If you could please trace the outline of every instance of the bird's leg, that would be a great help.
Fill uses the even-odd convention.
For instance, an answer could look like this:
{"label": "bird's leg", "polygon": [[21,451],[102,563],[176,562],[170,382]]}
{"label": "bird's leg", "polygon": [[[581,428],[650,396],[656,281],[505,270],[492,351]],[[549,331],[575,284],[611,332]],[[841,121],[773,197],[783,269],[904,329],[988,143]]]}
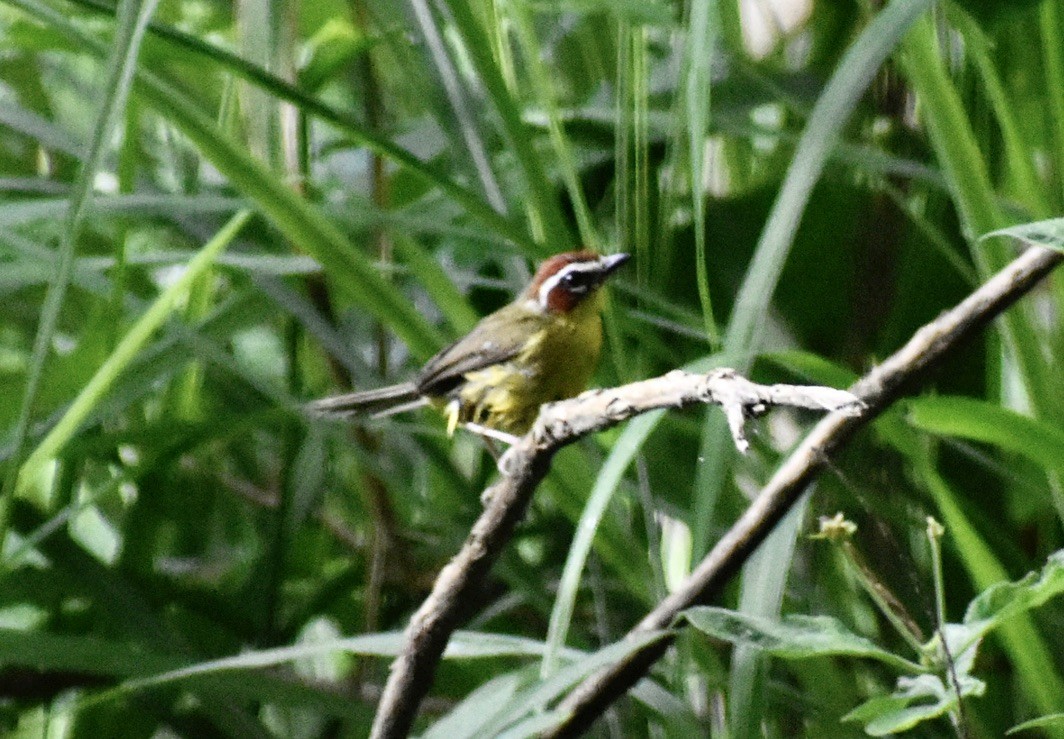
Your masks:
{"label": "bird's leg", "polygon": [[[501,457],[501,453],[495,442],[501,442],[511,446],[518,442],[521,437],[478,424],[467,422],[462,425],[467,430],[480,436],[483,440],[488,451],[497,463]],[[489,487],[480,498],[483,506],[487,507],[491,500],[489,492],[493,489]]]}
{"label": "bird's leg", "polygon": [[520,440],[518,436],[474,423],[468,422],[462,425],[467,430],[478,435],[483,437],[487,440],[495,440],[506,444],[512,446]]}

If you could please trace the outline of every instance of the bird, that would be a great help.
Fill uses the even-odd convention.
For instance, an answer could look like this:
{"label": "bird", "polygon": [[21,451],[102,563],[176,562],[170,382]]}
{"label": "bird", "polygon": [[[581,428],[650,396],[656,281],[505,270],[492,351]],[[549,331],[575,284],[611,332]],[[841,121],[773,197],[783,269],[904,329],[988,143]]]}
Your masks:
{"label": "bird", "polygon": [[601,313],[605,300],[601,287],[631,256],[627,254],[600,255],[587,249],[554,255],[541,263],[529,285],[514,301],[481,319],[469,333],[435,354],[410,382],[324,398],[308,404],[311,415],[325,418],[382,417],[430,404],[446,417],[448,436],[460,425],[477,434],[511,444],[531,428],[543,404],[575,396],[585,389],[596,367],[602,344]]}

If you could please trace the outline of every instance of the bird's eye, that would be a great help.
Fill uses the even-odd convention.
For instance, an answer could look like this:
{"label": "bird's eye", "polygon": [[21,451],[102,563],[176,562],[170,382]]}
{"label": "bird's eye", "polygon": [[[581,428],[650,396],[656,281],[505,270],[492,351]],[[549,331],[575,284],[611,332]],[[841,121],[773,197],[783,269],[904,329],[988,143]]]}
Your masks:
{"label": "bird's eye", "polygon": [[559,281],[561,288],[572,294],[579,295],[588,292],[591,286],[587,273],[573,271],[562,275]]}

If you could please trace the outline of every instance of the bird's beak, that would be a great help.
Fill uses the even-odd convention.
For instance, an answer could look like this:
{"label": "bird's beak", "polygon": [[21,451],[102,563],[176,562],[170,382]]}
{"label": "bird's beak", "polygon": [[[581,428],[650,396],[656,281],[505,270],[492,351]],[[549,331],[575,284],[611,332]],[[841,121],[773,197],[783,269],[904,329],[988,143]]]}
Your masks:
{"label": "bird's beak", "polygon": [[601,278],[603,281],[607,278],[614,272],[630,260],[631,255],[626,253],[619,253],[612,255],[607,255],[600,257],[600,262]]}

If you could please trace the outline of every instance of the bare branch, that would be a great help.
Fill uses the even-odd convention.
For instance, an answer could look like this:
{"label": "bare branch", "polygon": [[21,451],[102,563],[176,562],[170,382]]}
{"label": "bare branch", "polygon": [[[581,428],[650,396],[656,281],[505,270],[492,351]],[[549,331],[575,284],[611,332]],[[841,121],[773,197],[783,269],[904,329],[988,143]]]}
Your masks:
{"label": "bare branch", "polygon": [[[954,308],[919,329],[908,343],[850,388],[869,408],[859,415],[832,414],[821,420],[771,478],[758,497],[702,561],[683,585],[652,610],[626,637],[669,626],[681,610],[714,597],[798,499],[826,463],[853,434],[880,414],[922,370],[940,361],[961,342],[985,326],[1064,261],[1064,254],[1032,246]],[[592,676],[576,687],[558,707],[569,716],[550,736],[565,737],[580,735],[609,705],[636,683],[668,648],[672,639],[663,639],[632,654],[627,659]]]}
{"label": "bare branch", "polygon": [[743,378],[730,368],[719,368],[704,375],[675,370],[663,376],[614,388],[590,390],[575,398],[544,406],[531,433],[513,446],[500,461],[500,471],[506,474],[516,457],[550,447],[557,448],[588,434],[599,431],[646,412],[662,408],[684,408],[692,405],[709,403],[719,405],[728,417],[737,449],[746,452],[748,445],[744,431],[745,419],[763,414],[773,406],[787,406],[859,414],[865,405],[848,391],[823,386],[760,385]]}
{"label": "bare branch", "polygon": [[[738,449],[746,449],[745,420],[779,404],[831,410],[781,466],[759,496],[676,592],[667,597],[630,632],[629,637],[668,627],[682,609],[711,598],[763,540],[839,448],[892,402],[923,368],[938,362],[964,339],[978,331],[1030,289],[1064,259],[1062,254],[1034,246],[951,310],[920,329],[905,346],[855,384],[852,394],[829,388],[756,385],[728,370],[717,370],[704,376],[680,372],[610,390],[597,390],[543,408],[534,428],[500,459],[501,479],[484,492],[488,503],[458,555],[441,572],[429,597],[411,619],[403,652],[394,662],[378,708],[371,736],[381,739],[408,735],[421,701],[428,690],[450,635],[467,616],[471,592],[487,575],[526,509],[533,492],[547,472],[555,451],[576,439],[653,409],[708,403],[722,405]],[[573,736],[585,730],[599,714],[638,680],[669,647],[670,637],[638,650],[623,661],[588,678],[559,705],[569,716],[556,730],[554,736]]]}
{"label": "bare branch", "polygon": [[717,369],[703,376],[676,370],[660,377],[610,389],[593,390],[571,399],[543,407],[533,429],[509,449],[499,462],[501,478],[481,496],[488,503],[458,555],[440,572],[430,595],[414,615],[408,627],[403,651],[393,663],[373,725],[372,738],[401,737],[408,735],[420,702],[430,687],[437,666],[451,633],[466,619],[471,592],[483,581],[522,517],[535,488],[547,472],[555,451],[590,433],[609,427],[649,410],[709,403],[720,405],[728,417],[736,445],[744,452],[748,445],[744,432],[745,420],[780,405],[838,411],[849,416],[860,412],[864,405],[851,393],[831,388],[784,385],[760,386],[727,369]]}

